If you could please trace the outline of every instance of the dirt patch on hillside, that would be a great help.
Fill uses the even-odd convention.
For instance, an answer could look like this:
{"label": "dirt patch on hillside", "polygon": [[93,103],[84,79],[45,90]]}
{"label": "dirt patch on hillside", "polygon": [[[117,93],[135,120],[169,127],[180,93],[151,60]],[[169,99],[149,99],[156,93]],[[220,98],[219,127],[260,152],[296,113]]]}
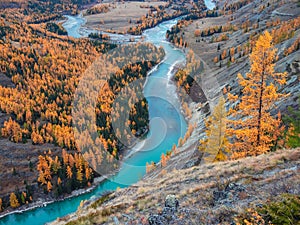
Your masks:
{"label": "dirt patch on hillside", "polygon": [[38,160],[38,156],[51,149],[52,153],[56,154],[60,153],[61,149],[51,144],[37,145],[32,145],[30,140],[27,144],[19,143],[15,143],[11,142],[7,139],[0,138],[0,153],[1,157],[0,164],[0,197],[6,196],[17,188],[22,191],[25,187],[25,180],[28,184],[35,183],[38,176],[38,172],[36,167]]}
{"label": "dirt patch on hillside", "polygon": [[3,87],[9,87],[14,88],[15,86],[15,85],[11,80],[11,78],[7,77],[5,74],[1,73],[0,74],[0,85]]}

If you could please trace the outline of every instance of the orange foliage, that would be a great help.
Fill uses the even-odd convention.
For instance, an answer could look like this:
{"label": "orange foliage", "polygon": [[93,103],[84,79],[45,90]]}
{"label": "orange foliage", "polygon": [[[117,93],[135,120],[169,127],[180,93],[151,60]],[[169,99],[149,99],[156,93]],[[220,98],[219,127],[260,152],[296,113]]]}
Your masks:
{"label": "orange foliage", "polygon": [[167,165],[167,159],[164,153],[163,152],[161,156],[161,160],[160,163],[161,161],[161,166],[164,167]]}
{"label": "orange foliage", "polygon": [[146,173],[148,173],[155,169],[156,166],[154,162],[151,162],[150,165],[147,161],[146,166]]}
{"label": "orange foliage", "polygon": [[[270,110],[274,107],[274,103],[285,95],[278,93],[278,88],[286,82],[286,73],[274,73],[274,63],[276,51],[272,44],[272,37],[267,31],[264,34],[260,36],[250,56],[251,66],[250,72],[246,74],[246,79],[240,74],[238,74],[239,82],[242,88],[242,95],[236,107],[230,110],[232,120],[230,120],[231,126],[230,132],[233,138],[231,146],[233,153],[232,158],[239,158],[249,156],[258,155],[267,152],[275,143],[279,135],[281,122],[280,115],[276,118],[273,118],[270,113]],[[239,98],[229,93],[228,96],[230,101],[235,101]]]}
{"label": "orange foliage", "polygon": [[4,126],[1,130],[1,133],[3,137],[7,137],[12,141],[17,142],[21,142],[22,140],[22,136],[23,132],[19,124],[10,118],[9,120],[4,122]]}
{"label": "orange foliage", "polygon": [[16,195],[14,194],[16,193],[11,193],[10,196],[10,205],[12,208],[16,208],[20,206],[19,202]]}

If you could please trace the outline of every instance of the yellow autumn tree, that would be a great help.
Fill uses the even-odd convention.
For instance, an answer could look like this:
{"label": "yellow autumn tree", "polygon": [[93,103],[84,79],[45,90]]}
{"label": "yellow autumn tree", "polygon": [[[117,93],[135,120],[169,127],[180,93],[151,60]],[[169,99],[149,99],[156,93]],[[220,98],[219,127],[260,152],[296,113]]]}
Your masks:
{"label": "yellow autumn tree", "polygon": [[70,166],[67,166],[67,172],[66,170],[67,176],[70,180],[71,179],[73,175],[72,170]]}
{"label": "yellow autumn tree", "polygon": [[10,205],[12,208],[16,208],[20,206],[19,202],[16,195],[14,194],[16,193],[11,193],[10,196]]}
{"label": "yellow autumn tree", "polygon": [[77,169],[76,178],[79,182],[81,182],[83,181],[83,179],[82,166],[81,168],[81,166]]}
{"label": "yellow autumn tree", "polygon": [[149,173],[151,170],[151,163],[150,165],[147,161],[146,164],[146,173]]}
{"label": "yellow autumn tree", "polygon": [[152,171],[154,169],[155,169],[156,166],[154,162],[152,160],[150,164],[147,162],[146,165],[146,173],[148,173]]}
{"label": "yellow autumn tree", "polygon": [[172,149],[173,150],[171,150],[174,155],[177,154],[177,148],[176,144],[173,144]]}
{"label": "yellow autumn tree", "polygon": [[163,153],[162,152],[160,163],[161,161],[161,166],[164,167],[167,165],[167,158],[165,154]]}
{"label": "yellow autumn tree", "polygon": [[227,113],[225,107],[225,99],[221,96],[218,103],[215,107],[212,114],[207,119],[205,122],[206,128],[206,139],[200,140],[199,150],[204,153],[204,158],[205,162],[223,161],[227,159],[227,154],[230,152],[229,147],[229,143],[227,137]]}
{"label": "yellow autumn tree", "polygon": [[91,177],[92,173],[92,169],[88,167],[86,167],[85,170],[85,176],[88,181]]}
{"label": "yellow autumn tree", "polygon": [[58,177],[57,180],[57,184],[60,185],[62,184],[62,181],[60,177]]}
{"label": "yellow autumn tree", "polygon": [[271,116],[270,111],[275,105],[274,103],[285,95],[278,93],[279,86],[286,84],[286,73],[275,73],[274,68],[274,62],[276,58],[276,50],[273,45],[271,36],[267,31],[259,37],[250,56],[251,67],[249,73],[246,74],[245,78],[240,74],[238,74],[239,83],[242,89],[242,95],[240,98],[236,95],[228,94],[229,100],[235,103],[235,107],[230,110],[230,133],[232,136],[231,150],[233,151],[232,157],[233,159],[258,155],[267,152],[275,143],[280,132],[280,126],[281,120],[279,115],[275,118]]}
{"label": "yellow autumn tree", "polygon": [[51,192],[52,189],[52,185],[50,181],[48,181],[47,184],[47,191],[50,192]]}
{"label": "yellow autumn tree", "polygon": [[56,158],[51,162],[51,167],[55,175],[56,173],[57,175],[58,170],[61,168],[61,164],[58,158],[58,156],[54,157]]}

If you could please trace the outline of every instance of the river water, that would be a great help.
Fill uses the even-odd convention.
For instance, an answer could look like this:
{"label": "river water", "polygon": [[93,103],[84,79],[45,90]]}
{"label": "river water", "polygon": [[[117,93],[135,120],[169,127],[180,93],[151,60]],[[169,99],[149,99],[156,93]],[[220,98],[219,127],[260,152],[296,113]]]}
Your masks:
{"label": "river water", "polygon": [[[38,208],[18,214],[9,215],[0,220],[0,224],[4,224],[11,225],[15,224],[24,225],[40,225],[73,212],[77,209],[81,201],[89,199],[96,196],[100,196],[104,191],[114,190],[119,187],[125,187],[136,182],[142,178],[145,173],[145,163],[150,161],[159,162],[161,154],[171,149],[173,144],[177,144],[180,137],[184,136],[186,129],[186,123],[179,110],[180,106],[179,100],[176,96],[175,87],[170,80],[172,70],[175,64],[185,60],[185,54],[180,50],[175,48],[165,40],[166,31],[176,24],[177,19],[162,23],[155,27],[144,32],[145,40],[158,46],[162,46],[167,54],[164,61],[160,64],[150,73],[144,88],[144,96],[147,98],[149,106],[150,131],[148,137],[143,141],[142,145],[136,144],[142,149],[126,159],[120,170],[116,175],[100,184],[98,187],[91,192],[59,202],[51,203],[44,207]],[[82,18],[69,16],[67,21],[64,25],[68,31],[69,35],[76,37],[80,37],[79,28],[76,21],[82,22]],[[143,149],[151,149],[151,151],[143,151]]]}
{"label": "river water", "polygon": [[[165,36],[167,30],[177,23],[178,19],[174,19],[162,23],[151,29],[146,30],[143,34],[145,41],[152,43],[158,46],[162,46],[166,52],[166,56],[163,62],[153,69],[150,73],[144,88],[144,96],[147,98],[149,106],[150,131],[146,139],[141,143],[137,144],[135,148],[139,148],[140,151],[137,151],[125,160],[118,173],[114,176],[98,185],[93,191],[58,202],[51,203],[45,206],[21,213],[15,213],[0,219],[0,225],[41,225],[76,211],[81,201],[95,198],[107,191],[114,190],[119,187],[122,188],[135,183],[142,178],[145,173],[145,164],[150,161],[159,162],[161,154],[171,149],[173,144],[177,144],[179,138],[184,136],[187,126],[186,122],[180,112],[180,104],[176,94],[176,87],[170,80],[174,65],[185,60],[185,54],[180,50],[176,48],[166,41]],[[67,30],[69,35],[77,38],[88,35],[90,31],[79,28],[84,24],[84,19],[80,16],[67,16],[67,20],[63,25]],[[128,36],[114,35],[114,39],[127,42]],[[206,1],[208,8],[212,8],[211,1]],[[151,149],[151,151],[143,151],[143,149]]]}

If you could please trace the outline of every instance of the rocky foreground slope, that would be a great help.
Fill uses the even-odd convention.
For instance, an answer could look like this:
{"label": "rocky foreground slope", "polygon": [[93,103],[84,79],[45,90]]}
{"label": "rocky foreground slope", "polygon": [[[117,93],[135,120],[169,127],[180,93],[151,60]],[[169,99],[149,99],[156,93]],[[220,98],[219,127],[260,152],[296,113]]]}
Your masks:
{"label": "rocky foreground slope", "polygon": [[300,148],[289,150],[283,150],[255,157],[247,158],[235,161],[208,164],[180,170],[175,170],[166,174],[162,171],[158,177],[145,179],[133,186],[125,189],[120,189],[113,193],[106,195],[92,203],[88,202],[81,204],[77,212],[60,219],[50,224],[56,225],[63,224],[175,224],[231,224],[236,216],[248,208],[257,207],[283,193],[300,194]]}

